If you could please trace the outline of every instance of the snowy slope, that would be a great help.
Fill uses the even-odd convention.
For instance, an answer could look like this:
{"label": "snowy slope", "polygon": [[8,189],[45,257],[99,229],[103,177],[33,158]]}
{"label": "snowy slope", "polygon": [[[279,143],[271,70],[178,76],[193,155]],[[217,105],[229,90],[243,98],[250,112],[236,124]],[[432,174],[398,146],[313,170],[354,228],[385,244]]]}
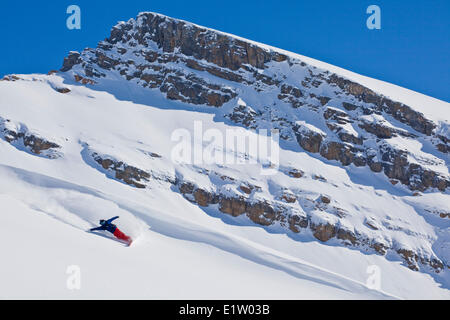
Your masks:
{"label": "snowy slope", "polygon": [[[5,298],[235,298],[449,298],[448,290],[443,289],[428,275],[408,270],[398,261],[389,261],[380,256],[334,246],[325,246],[309,237],[300,242],[283,234],[271,233],[247,223],[232,223],[214,214],[208,215],[176,193],[154,181],[148,189],[138,190],[116,180],[109,179],[82,159],[82,142],[93,136],[91,142],[109,146],[113,149],[132,148],[129,141],[139,141],[141,148],[165,155],[170,149],[170,129],[178,125],[176,118],[186,122],[189,117],[202,120],[212,126],[217,126],[208,115],[184,111],[165,110],[116,100],[112,95],[82,87],[71,86],[72,92],[66,95],[55,92],[51,84],[61,80],[55,76],[32,75],[41,81],[1,82],[2,117],[22,120],[30,128],[41,128],[46,138],[61,143],[64,157],[49,159],[31,154],[0,139],[0,190],[2,206],[1,234],[3,246],[2,259],[9,262],[2,265],[0,295]],[[118,243],[86,232],[100,217],[120,215],[120,227],[138,239],[130,249]],[[382,271],[382,293],[365,288],[368,265],[378,265]],[[79,265],[82,272],[82,290],[70,291],[65,287],[68,265]],[[139,164],[139,159],[132,150],[127,154],[120,153]],[[345,178],[341,170],[329,174],[338,181]],[[422,220],[422,228],[433,235],[433,230]],[[357,185],[347,181],[356,190]],[[109,279],[114,279],[114,289]],[[15,101],[9,105],[3,101]],[[311,158],[304,163],[315,161]]]}
{"label": "snowy slope", "polygon": [[[120,73],[120,67],[106,68],[99,52],[87,51],[81,55],[105,75],[89,77],[82,62],[61,73],[10,76],[0,83],[0,233],[2,261],[7,261],[0,268],[0,298],[174,298],[335,299],[450,298],[450,202],[447,188],[409,189],[388,179],[382,172],[374,173],[365,166],[343,165],[301,148],[293,138],[281,142],[279,166],[272,175],[260,175],[268,159],[232,164],[173,162],[172,154],[178,142],[171,138],[178,129],[187,130],[192,136],[193,149],[208,148],[245,160],[249,155],[219,141],[210,142],[194,138],[196,124],[201,123],[203,133],[212,128],[224,136],[227,130],[239,130],[251,136],[257,134],[251,129],[270,128],[275,124],[258,117],[248,123],[246,116],[262,114],[268,101],[276,101],[280,88],[275,85],[248,85],[253,73],[240,72],[247,80],[237,84],[206,72],[190,69],[178,62],[150,65],[131,53],[132,47],[118,61],[132,60],[126,72],[134,73],[141,62],[143,67],[161,67],[184,73],[183,81],[194,80],[209,88],[198,93],[220,98],[235,91],[236,95],[219,107],[204,106],[179,93],[169,100],[170,90],[142,86],[143,82]],[[448,137],[448,103],[365,77],[301,56],[253,43],[347,78],[408,106],[425,115],[425,120],[402,122],[385,113],[352,113],[353,120],[365,124],[381,125],[394,135],[385,139],[363,135],[365,146],[408,150],[407,162],[422,166],[437,176],[448,178],[448,155],[434,149],[434,135]],[[293,110],[287,102],[275,102],[270,121],[286,116],[294,119],[299,134],[333,135],[318,109],[341,121],[341,99],[355,103],[352,97],[337,95],[323,105],[309,110]],[[136,240],[130,248],[105,235],[86,233],[99,219],[119,215],[118,227]],[[260,74],[276,78],[284,74],[286,83],[300,83],[308,69],[272,61]],[[68,290],[66,268],[72,265],[81,267],[81,290]],[[369,289],[366,284],[374,265],[380,271],[381,289]],[[435,125],[432,136],[409,128],[429,121]],[[361,128],[345,120],[341,131],[357,136],[363,134]],[[332,95],[333,87],[324,85],[309,92]],[[282,133],[292,134],[285,121],[275,123]],[[153,43],[147,47],[161,55],[162,51]],[[113,56],[123,48],[121,44],[111,50]],[[202,60],[204,66],[213,67],[212,63]],[[219,89],[207,83],[220,83]]]}

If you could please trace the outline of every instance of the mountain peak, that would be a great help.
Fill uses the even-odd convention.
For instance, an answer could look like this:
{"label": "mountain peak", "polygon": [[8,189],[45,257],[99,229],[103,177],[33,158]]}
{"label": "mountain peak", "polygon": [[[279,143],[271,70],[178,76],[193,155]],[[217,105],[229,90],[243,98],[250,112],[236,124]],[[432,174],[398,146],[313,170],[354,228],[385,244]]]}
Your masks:
{"label": "mountain peak", "polygon": [[[99,43],[97,49],[86,49],[82,53],[71,52],[65,60],[61,71],[68,72],[79,82],[86,84],[98,83],[103,78],[122,78],[150,90],[157,90],[168,99],[194,105],[200,105],[220,108],[222,116],[236,124],[251,128],[275,127],[282,132],[282,139],[297,142],[306,151],[319,154],[328,160],[338,161],[345,166],[369,167],[373,172],[383,172],[389,178],[407,186],[412,190],[424,190],[434,188],[444,191],[450,184],[444,158],[439,155],[450,150],[448,137],[438,132],[446,132],[449,123],[436,123],[406,104],[396,101],[361,84],[335,73],[306,63],[297,56],[278,52],[272,48],[187,22],[151,12],[142,12],[134,19],[119,23],[112,28],[110,37]],[[412,139],[422,137],[434,146],[437,153],[423,153],[419,162],[408,160],[408,150],[404,150],[391,143],[397,137]],[[303,120],[319,116],[320,120],[308,127],[301,124]],[[240,101],[245,101],[253,111],[242,115]],[[318,130],[310,130],[310,126],[316,126]]]}
{"label": "mountain peak", "polygon": [[[324,270],[330,269],[363,283],[367,264],[388,266],[390,277],[413,289],[422,275],[401,269],[396,260],[402,260],[409,269],[430,274],[448,288],[449,270],[448,229],[450,176],[448,170],[449,137],[448,104],[398,87],[365,77],[298,55],[181,20],[150,12],[143,12],[136,17],[113,27],[108,38],[81,52],[71,51],[65,59],[61,71],[42,75],[9,75],[0,82],[0,144],[4,165],[0,166],[0,178],[17,187],[4,190],[28,206],[65,222],[77,236],[106,214],[120,215],[137,235],[153,238],[152,232],[210,244],[230,251],[258,263],[311,279],[314,263],[322,264],[316,274],[321,283],[349,283],[328,274],[323,282]],[[260,138],[269,143],[276,156],[255,154],[253,146],[260,148]],[[177,162],[173,156],[180,145],[186,146],[187,161]],[[176,146],[173,138],[181,131],[189,137]],[[389,290],[403,295],[396,282]],[[278,132],[279,140],[262,133]],[[428,288],[437,287],[427,274]],[[299,267],[302,260],[308,262],[307,268]],[[270,167],[270,176],[260,173]],[[227,141],[230,130],[235,135]]]}
{"label": "mountain peak", "polygon": [[188,22],[149,12],[140,13],[136,19],[132,19],[127,22],[116,25],[111,31],[111,36],[105,41],[110,44],[126,44],[148,46],[156,44],[164,52],[173,52],[176,50],[180,53],[201,60],[205,60],[218,66],[233,70],[237,70],[246,64],[260,69],[264,68],[265,63],[272,61],[285,61],[287,57],[279,53],[256,45],[250,42],[221,32],[196,25]]}

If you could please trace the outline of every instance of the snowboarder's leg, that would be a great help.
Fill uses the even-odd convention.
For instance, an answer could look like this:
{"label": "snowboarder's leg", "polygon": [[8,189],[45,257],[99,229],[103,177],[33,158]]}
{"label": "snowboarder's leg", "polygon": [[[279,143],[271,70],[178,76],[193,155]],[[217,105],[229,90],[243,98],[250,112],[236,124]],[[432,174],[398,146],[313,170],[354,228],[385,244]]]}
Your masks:
{"label": "snowboarder's leg", "polygon": [[131,244],[132,240],[129,236],[126,235],[117,228],[116,229],[113,234],[115,234],[113,235],[119,239],[126,241]]}

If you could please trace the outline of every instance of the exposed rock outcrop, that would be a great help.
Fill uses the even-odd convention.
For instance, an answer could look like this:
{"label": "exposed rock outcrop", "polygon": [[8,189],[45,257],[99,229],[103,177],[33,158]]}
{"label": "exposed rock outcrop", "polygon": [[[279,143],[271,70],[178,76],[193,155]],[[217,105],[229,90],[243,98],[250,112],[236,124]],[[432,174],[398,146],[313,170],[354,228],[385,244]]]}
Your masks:
{"label": "exposed rock outcrop", "polygon": [[26,150],[30,151],[32,154],[41,156],[52,159],[60,157],[61,155],[58,150],[61,146],[42,137],[38,134],[30,131],[26,125],[19,123],[15,123],[8,119],[4,119],[0,117],[0,138],[1,138],[20,149],[23,147]]}
{"label": "exposed rock outcrop", "polygon": [[[298,214],[288,205],[296,201],[284,201],[285,204],[278,202],[277,203],[243,196],[235,196],[225,195],[216,190],[207,190],[200,188],[193,182],[188,182],[178,179],[175,184],[180,192],[189,200],[197,204],[201,207],[207,207],[211,205],[218,205],[218,210],[223,213],[236,217],[243,215],[247,216],[249,220],[259,225],[267,227],[278,224],[287,230],[297,233],[309,230],[315,238],[323,242],[327,242],[332,239],[336,239],[345,245],[367,250],[372,250],[381,255],[385,255],[389,251],[396,252],[404,261],[407,266],[413,270],[419,270],[419,264],[430,267],[437,272],[443,271],[444,265],[437,257],[427,257],[401,247],[397,247],[394,245],[389,245],[367,237],[355,231],[339,225],[339,223],[325,223],[313,222],[312,216]],[[329,205],[332,201],[328,196],[322,195],[319,198],[319,202],[325,205]],[[286,193],[281,196],[281,199],[295,199],[292,194]],[[378,228],[372,227],[373,231]]]}
{"label": "exposed rock outcrop", "polygon": [[79,52],[71,51],[69,54],[64,60],[62,68],[59,70],[63,72],[68,71],[75,65],[79,63],[81,63],[80,53]]}
{"label": "exposed rock outcrop", "polygon": [[[143,169],[125,162],[112,156],[100,153],[92,149],[88,145],[84,143],[84,147],[83,154],[87,163],[91,163],[91,160],[95,161],[97,169],[105,173],[109,177],[119,180],[124,183],[137,188],[142,189],[146,188],[150,179],[171,185],[175,183],[175,177],[164,173],[157,172],[153,170]],[[148,156],[152,158],[160,158],[162,157],[155,153],[149,153]]]}
{"label": "exposed rock outcrop", "polygon": [[115,173],[115,178],[124,182],[137,188],[145,188],[145,183],[149,181],[150,175],[148,172],[114,159],[100,156],[96,153],[92,153],[93,159],[105,170],[111,171]]}
{"label": "exposed rock outcrop", "polygon": [[294,132],[296,132],[296,134],[297,140],[301,147],[306,150],[312,153],[316,153],[320,151],[321,146],[324,139],[324,135],[320,133],[297,125],[297,126],[294,127]]}
{"label": "exposed rock outcrop", "polygon": [[[410,107],[401,103],[393,101],[359,84],[334,74],[328,78],[328,82],[336,85],[345,92],[353,96],[363,102],[374,105],[374,109],[377,111],[383,111],[391,115],[396,119],[407,124],[417,131],[431,136],[433,129],[437,126],[427,119],[422,114],[414,110]],[[347,108],[351,105],[347,104]]]}

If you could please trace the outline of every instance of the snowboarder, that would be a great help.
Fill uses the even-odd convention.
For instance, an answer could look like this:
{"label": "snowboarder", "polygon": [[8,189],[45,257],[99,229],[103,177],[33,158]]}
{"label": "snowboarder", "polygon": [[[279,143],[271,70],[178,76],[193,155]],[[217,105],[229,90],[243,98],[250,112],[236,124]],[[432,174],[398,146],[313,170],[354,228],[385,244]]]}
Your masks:
{"label": "snowboarder", "polygon": [[100,227],[98,227],[90,229],[90,231],[105,230],[110,232],[117,238],[125,241],[129,244],[131,244],[132,240],[131,238],[119,230],[116,225],[111,222],[119,217],[120,216],[116,216],[107,220],[100,220]]}

